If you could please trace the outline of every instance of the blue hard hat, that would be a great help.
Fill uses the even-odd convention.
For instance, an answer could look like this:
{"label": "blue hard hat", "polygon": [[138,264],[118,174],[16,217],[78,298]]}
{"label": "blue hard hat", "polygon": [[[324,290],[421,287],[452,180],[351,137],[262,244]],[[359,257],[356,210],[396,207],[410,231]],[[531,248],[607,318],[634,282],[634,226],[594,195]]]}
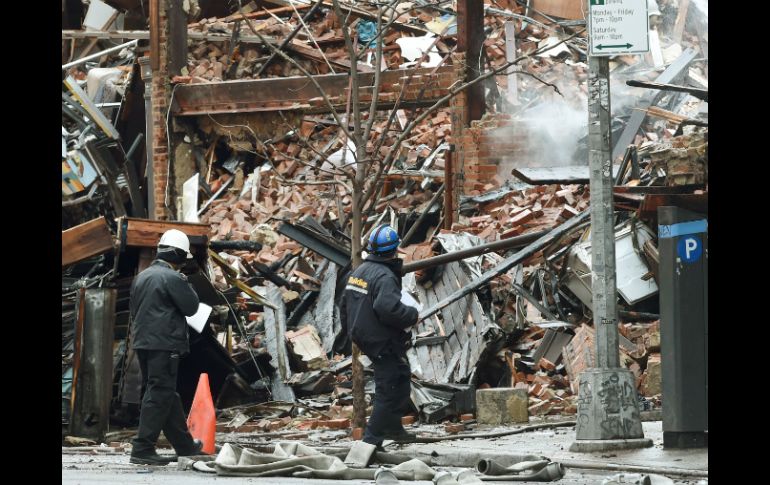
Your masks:
{"label": "blue hard hat", "polygon": [[371,232],[366,249],[369,253],[378,254],[388,253],[396,249],[400,245],[401,240],[397,232],[388,224],[384,224],[377,227]]}

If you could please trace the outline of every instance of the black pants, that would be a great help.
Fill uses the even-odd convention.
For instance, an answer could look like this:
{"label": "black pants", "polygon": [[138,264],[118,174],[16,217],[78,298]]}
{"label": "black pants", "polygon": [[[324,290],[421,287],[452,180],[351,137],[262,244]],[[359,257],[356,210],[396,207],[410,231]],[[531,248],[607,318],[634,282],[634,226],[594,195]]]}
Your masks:
{"label": "black pants", "polygon": [[177,453],[188,453],[194,449],[193,439],[187,427],[180,397],[176,390],[177,375],[180,358],[179,354],[168,351],[138,349],[137,353],[142,375],[142,385],[145,389],[141,407],[139,425],[137,437],[133,441],[132,455],[140,455],[154,452],[156,443],[161,430]]}
{"label": "black pants", "polygon": [[375,389],[373,410],[368,422],[363,440],[364,442],[377,445],[383,441],[385,433],[397,433],[403,429],[401,422],[403,410],[410,397],[411,384],[410,379],[411,372],[405,352],[389,353],[380,354],[377,358],[372,359],[375,379]]}

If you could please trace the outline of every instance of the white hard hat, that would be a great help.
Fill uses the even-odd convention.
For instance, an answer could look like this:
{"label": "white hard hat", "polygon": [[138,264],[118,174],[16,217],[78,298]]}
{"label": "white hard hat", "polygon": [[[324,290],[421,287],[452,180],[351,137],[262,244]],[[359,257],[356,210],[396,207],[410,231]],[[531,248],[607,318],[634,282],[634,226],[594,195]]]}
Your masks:
{"label": "white hard hat", "polygon": [[167,246],[181,249],[187,253],[187,259],[191,259],[190,246],[189,240],[186,234],[179,230],[175,229],[170,229],[163,234],[159,242],[158,246]]}

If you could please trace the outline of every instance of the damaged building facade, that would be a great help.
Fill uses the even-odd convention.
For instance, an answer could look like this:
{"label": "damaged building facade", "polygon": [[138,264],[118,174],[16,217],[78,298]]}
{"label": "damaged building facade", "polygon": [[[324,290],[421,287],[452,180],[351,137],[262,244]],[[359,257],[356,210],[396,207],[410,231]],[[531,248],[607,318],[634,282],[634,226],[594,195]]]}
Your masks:
{"label": "damaged building facade", "polygon": [[[314,429],[336,430],[339,440],[353,436],[352,346],[338,314],[344,276],[359,259],[360,239],[379,223],[389,222],[403,238],[404,287],[425,309],[411,332],[412,410],[405,422],[444,423],[439,435],[462,433],[469,414],[479,424],[519,423],[535,416],[575,417],[578,405],[578,375],[595,363],[595,325],[592,308],[589,168],[587,162],[587,41],[581,1],[348,2],[333,0],[256,0],[249,2],[103,0],[62,0],[62,433],[97,442],[126,440],[137,423],[141,392],[139,367],[130,342],[129,293],[132,279],[151,262],[161,233],[174,227],[190,236],[194,258],[183,270],[203,301],[214,309],[202,332],[190,331],[191,354],[180,366],[179,391],[187,411],[201,373],[208,373],[220,433],[293,433],[300,439]],[[699,1],[650,1],[650,53],[611,57],[613,190],[621,365],[633,372],[640,410],[662,407],[661,313],[664,290],[659,208],[673,206],[708,218],[708,58],[707,13]],[[507,388],[522,401],[517,411],[484,412],[478,391]],[[363,358],[367,404],[374,389],[369,363]]]}

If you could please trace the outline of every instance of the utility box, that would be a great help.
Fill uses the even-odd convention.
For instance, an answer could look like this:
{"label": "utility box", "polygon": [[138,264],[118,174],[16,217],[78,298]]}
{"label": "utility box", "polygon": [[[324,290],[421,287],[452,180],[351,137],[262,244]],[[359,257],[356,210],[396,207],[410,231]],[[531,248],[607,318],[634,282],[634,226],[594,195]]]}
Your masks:
{"label": "utility box", "polygon": [[673,206],[660,206],[658,210],[659,235],[660,307],[661,318],[660,325],[663,409],[663,444],[665,448],[686,448],[707,447],[708,425],[708,253],[707,220],[706,216]]}

